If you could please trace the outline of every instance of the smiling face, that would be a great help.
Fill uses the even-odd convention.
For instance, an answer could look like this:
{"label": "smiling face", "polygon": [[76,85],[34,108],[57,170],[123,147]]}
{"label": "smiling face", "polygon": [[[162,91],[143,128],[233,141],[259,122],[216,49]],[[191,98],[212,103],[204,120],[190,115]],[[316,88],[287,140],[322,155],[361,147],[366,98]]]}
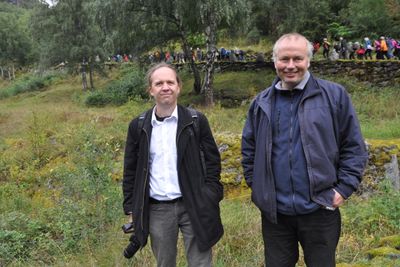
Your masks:
{"label": "smiling face", "polygon": [[155,100],[157,106],[164,108],[174,108],[177,104],[177,99],[180,92],[181,86],[178,82],[176,72],[170,68],[166,67],[162,67],[157,69],[151,74],[150,81],[149,93]]}
{"label": "smiling face", "polygon": [[289,35],[288,37],[279,39],[275,45],[274,50],[274,62],[277,74],[282,81],[283,88],[288,89],[292,89],[301,82],[304,76],[307,71],[310,64],[310,58],[308,41],[303,36],[299,35]]}

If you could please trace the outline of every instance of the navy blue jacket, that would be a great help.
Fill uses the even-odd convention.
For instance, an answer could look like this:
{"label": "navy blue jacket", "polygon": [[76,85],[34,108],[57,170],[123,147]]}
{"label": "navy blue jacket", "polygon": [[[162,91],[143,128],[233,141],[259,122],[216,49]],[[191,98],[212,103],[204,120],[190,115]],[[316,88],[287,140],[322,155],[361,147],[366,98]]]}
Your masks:
{"label": "navy blue jacket", "polygon": [[[301,140],[306,160],[310,186],[311,200],[324,207],[333,207],[334,189],[347,199],[359,186],[368,157],[357,117],[349,96],[341,85],[324,80],[315,78],[311,75],[306,87],[298,109],[298,117],[300,128]],[[276,223],[277,217],[276,191],[271,162],[272,146],[272,133],[271,116],[273,100],[274,88],[279,79],[277,78],[270,87],[260,93],[251,104],[242,135],[242,164],[246,181],[252,189],[252,200],[270,221]]]}

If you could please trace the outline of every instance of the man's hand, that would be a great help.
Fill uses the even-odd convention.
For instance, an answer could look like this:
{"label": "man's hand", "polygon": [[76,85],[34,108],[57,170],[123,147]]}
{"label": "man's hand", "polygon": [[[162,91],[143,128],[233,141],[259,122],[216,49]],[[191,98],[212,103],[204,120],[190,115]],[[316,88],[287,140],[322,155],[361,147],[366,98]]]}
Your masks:
{"label": "man's hand", "polygon": [[133,222],[133,216],[131,212],[128,216],[128,222],[131,223]]}
{"label": "man's hand", "polygon": [[345,199],[334,189],[333,190],[335,193],[333,203],[333,207],[336,208],[340,207],[344,203]]}

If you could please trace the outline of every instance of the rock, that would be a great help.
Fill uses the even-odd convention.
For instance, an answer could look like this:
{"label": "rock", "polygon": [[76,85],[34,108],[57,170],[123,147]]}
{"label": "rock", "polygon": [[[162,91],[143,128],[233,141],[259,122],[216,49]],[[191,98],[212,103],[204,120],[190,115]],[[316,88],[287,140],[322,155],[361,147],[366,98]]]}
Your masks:
{"label": "rock", "polygon": [[398,155],[394,154],[392,155],[391,156],[391,161],[388,163],[384,165],[386,173],[386,177],[390,179],[392,182],[393,186],[396,190],[400,190],[400,186],[399,167],[397,157],[397,156]]}

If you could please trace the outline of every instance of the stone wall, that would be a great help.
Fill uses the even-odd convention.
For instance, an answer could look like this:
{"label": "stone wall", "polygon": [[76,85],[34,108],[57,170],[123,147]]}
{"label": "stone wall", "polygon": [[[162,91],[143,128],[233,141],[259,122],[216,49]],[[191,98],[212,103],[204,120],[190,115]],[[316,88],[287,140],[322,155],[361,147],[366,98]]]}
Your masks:
{"label": "stone wall", "polygon": [[[312,61],[310,69],[313,73],[323,75],[347,75],[355,77],[360,81],[364,81],[383,86],[400,84],[400,61],[390,61],[386,60],[382,61],[360,61],[340,60],[336,61]],[[275,70],[273,62],[233,62],[223,61],[221,62],[216,62],[215,66],[217,72],[230,71],[243,71],[267,69]],[[205,63],[198,63],[202,67]],[[182,67],[182,65],[177,64],[178,68]]]}

